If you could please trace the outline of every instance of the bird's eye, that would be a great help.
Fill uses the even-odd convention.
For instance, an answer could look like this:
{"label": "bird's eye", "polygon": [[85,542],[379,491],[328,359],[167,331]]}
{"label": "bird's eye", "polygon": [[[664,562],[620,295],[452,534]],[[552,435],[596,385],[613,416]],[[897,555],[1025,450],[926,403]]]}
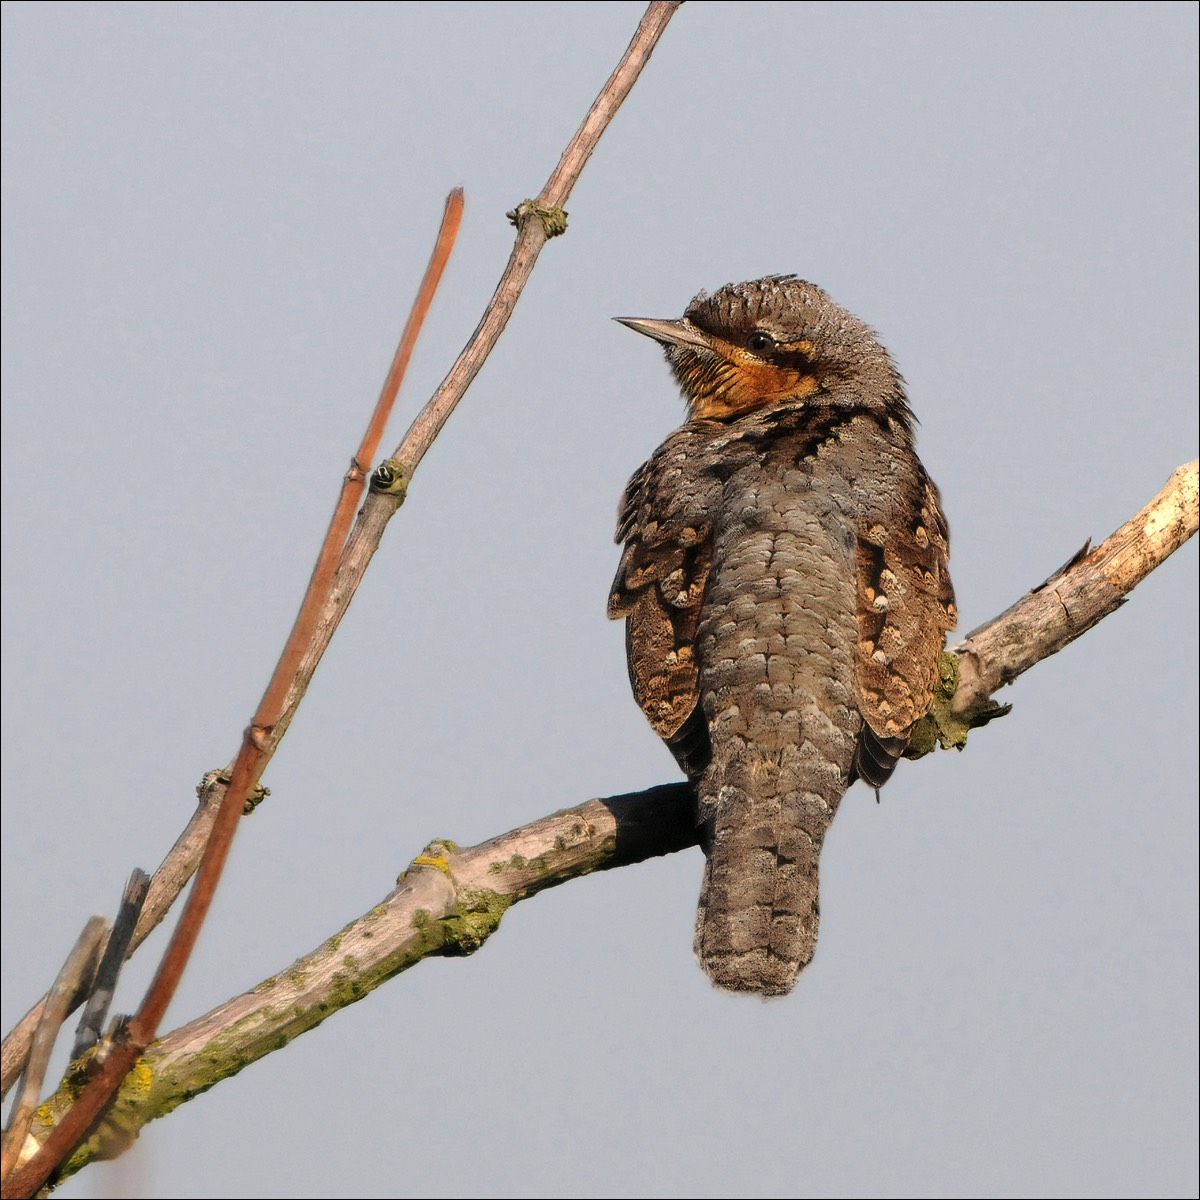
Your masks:
{"label": "bird's eye", "polygon": [[747,345],[750,350],[759,353],[769,350],[776,345],[775,339],[767,332],[760,330],[752,333],[748,339]]}

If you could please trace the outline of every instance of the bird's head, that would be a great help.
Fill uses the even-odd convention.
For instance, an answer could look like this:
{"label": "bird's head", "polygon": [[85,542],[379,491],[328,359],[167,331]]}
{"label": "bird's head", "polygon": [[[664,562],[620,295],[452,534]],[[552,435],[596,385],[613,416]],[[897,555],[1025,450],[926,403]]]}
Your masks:
{"label": "bird's head", "polygon": [[830,299],[821,288],[792,276],[771,276],[757,280],[727,285],[712,294],[698,293],[680,320],[617,318],[621,323],[661,343],[687,403],[690,419],[728,421],[769,406],[810,400],[836,408],[841,405],[907,411],[901,378],[871,328]]}

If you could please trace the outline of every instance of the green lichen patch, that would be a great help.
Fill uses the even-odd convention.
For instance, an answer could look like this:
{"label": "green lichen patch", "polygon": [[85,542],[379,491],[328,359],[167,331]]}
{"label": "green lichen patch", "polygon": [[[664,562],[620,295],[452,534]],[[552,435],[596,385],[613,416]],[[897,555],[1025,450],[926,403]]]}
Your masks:
{"label": "green lichen patch", "polygon": [[114,1102],[90,1136],[79,1145],[64,1165],[59,1180],[65,1179],[94,1159],[113,1159],[123,1153],[136,1139],[147,1119],[145,1114],[146,1106],[156,1079],[155,1072],[145,1058],[139,1058],[121,1084]]}
{"label": "green lichen patch", "polygon": [[539,876],[547,874],[551,869],[550,864],[543,855],[529,860],[520,855],[514,855],[507,860],[497,860],[489,864],[489,872],[498,874],[509,871],[532,872]]}
{"label": "green lichen patch", "polygon": [[571,828],[568,834],[559,834],[555,840],[555,848],[560,851],[565,851],[586,840],[590,835],[591,831],[586,823],[581,822]]}
{"label": "green lichen patch", "polygon": [[447,935],[442,951],[447,954],[469,954],[477,950],[498,926],[513,898],[489,889],[461,888],[456,906],[441,920]]}
{"label": "green lichen patch", "polygon": [[568,215],[566,211],[558,207],[544,205],[532,199],[526,199],[515,208],[506,213],[507,219],[520,230],[525,221],[533,219],[540,220],[547,239],[562,235],[567,229]]}
{"label": "green lichen patch", "polygon": [[958,657],[944,650],[939,657],[937,686],[929,712],[914,726],[905,758],[918,759],[934,751],[939,745],[944,749],[964,749],[971,729],[980,727],[1010,711],[1011,706],[997,704],[990,701],[980,711],[964,716],[953,712],[953,701],[960,679]]}
{"label": "green lichen patch", "polygon": [[370,490],[377,494],[389,495],[395,499],[401,505],[406,497],[409,483],[411,479],[411,471],[397,459],[389,457],[376,468],[370,479]]}

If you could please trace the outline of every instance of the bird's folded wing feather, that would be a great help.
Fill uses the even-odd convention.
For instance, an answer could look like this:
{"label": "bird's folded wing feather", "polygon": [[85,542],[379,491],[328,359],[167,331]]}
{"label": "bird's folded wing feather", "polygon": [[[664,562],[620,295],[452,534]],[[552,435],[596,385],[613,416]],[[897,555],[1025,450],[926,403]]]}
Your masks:
{"label": "bird's folded wing feather", "polygon": [[620,509],[616,541],[626,544],[610,594],[607,614],[612,618],[626,618],[627,659],[633,693],[654,729],[667,742],[686,773],[693,776],[703,769],[709,753],[707,730],[699,706],[699,671],[695,643],[711,560],[711,532],[709,524],[673,514],[660,484],[670,465],[668,456],[658,455],[632,476]]}
{"label": "bird's folded wing feather", "polygon": [[929,710],[938,679],[938,661],[947,631],[956,625],[955,601],[948,571],[948,531],[936,487],[920,468],[910,486],[861,522],[857,542],[857,615],[859,639],[854,659],[864,725],[856,759],[856,772],[872,786],[881,786],[907,745],[913,725]]}

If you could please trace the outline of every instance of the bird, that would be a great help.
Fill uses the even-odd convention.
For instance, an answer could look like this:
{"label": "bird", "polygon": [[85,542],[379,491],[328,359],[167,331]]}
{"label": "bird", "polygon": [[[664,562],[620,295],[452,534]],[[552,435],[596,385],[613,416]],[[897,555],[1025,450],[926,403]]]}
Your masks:
{"label": "bird", "polygon": [[902,377],[871,327],[796,275],[773,275],[696,294],[679,320],[616,318],[661,345],[686,404],[687,418],[631,477],[619,505],[616,541],[624,546],[608,602],[608,617],[625,620],[628,671],[635,700],[695,787],[699,836],[706,858],[694,934],[694,955],[717,988],[767,997],[787,994],[814,955],[819,925],[818,864],[824,838],[845,792],[857,778],[878,791],[887,781],[934,696],[945,636],[957,620],[948,566],[949,533],[938,490],[915,453],[913,418]]}

